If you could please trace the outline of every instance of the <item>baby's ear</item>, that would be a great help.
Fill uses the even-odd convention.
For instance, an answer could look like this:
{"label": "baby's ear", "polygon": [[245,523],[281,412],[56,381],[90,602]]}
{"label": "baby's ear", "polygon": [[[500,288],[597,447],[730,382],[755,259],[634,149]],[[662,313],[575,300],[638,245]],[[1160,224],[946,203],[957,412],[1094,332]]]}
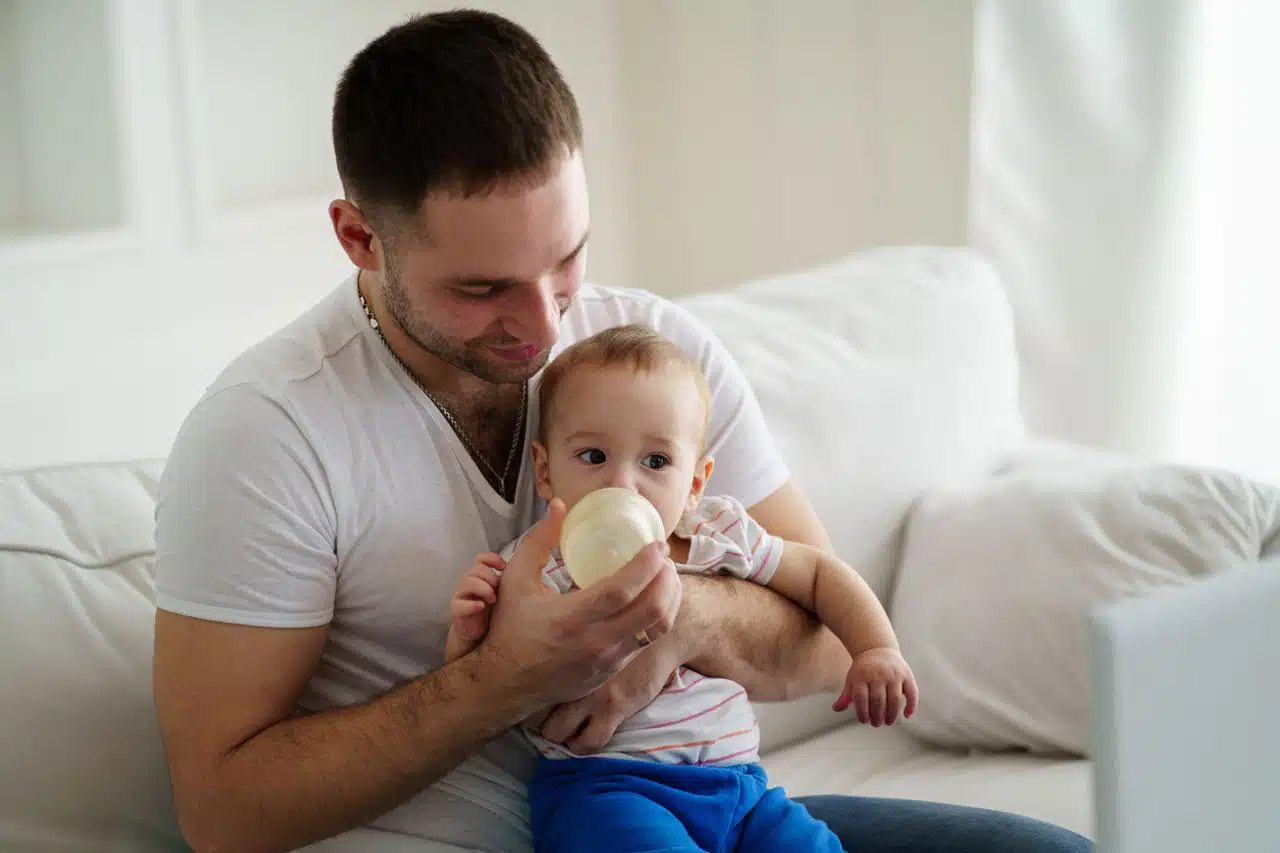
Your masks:
{"label": "baby's ear", "polygon": [[538,495],[544,500],[549,502],[554,496],[551,487],[549,465],[549,455],[545,446],[539,440],[535,440],[531,442],[536,489]]}
{"label": "baby's ear", "polygon": [[713,459],[709,456],[701,458],[695,467],[689,496],[686,505],[686,511],[694,511],[704,494],[713,468]]}

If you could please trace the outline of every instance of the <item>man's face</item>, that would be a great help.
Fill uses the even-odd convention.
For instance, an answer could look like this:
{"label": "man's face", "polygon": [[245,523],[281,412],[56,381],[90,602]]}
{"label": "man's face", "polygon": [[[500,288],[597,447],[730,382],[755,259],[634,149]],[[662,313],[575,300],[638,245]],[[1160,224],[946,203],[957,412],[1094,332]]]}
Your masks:
{"label": "man's face", "polygon": [[426,237],[405,236],[393,241],[384,262],[387,308],[407,334],[434,356],[489,382],[521,382],[534,375],[545,364],[558,337],[560,318],[578,291],[584,276],[589,218],[587,187],[581,155],[577,153],[561,161],[542,184],[520,183],[498,187],[486,195],[465,198],[440,192],[427,196],[417,230]]}

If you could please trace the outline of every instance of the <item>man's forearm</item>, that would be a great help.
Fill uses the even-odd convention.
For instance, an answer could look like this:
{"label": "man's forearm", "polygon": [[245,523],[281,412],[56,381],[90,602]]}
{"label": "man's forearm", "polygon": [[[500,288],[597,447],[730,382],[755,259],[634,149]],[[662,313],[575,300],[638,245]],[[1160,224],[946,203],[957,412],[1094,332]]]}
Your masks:
{"label": "man's forearm", "polygon": [[782,701],[817,693],[836,693],[841,689],[850,665],[850,656],[837,637],[811,614],[778,593],[754,583],[731,578],[684,576],[684,598],[676,628],[685,649],[687,666],[705,675],[730,679],[743,685],[754,701]]}
{"label": "man's forearm", "polygon": [[183,815],[183,828],[195,850],[285,851],[335,835],[363,824],[396,807],[453,769],[480,745],[520,720],[530,712],[518,698],[492,689],[478,676],[483,664],[476,653],[363,705],[279,722],[234,748],[222,761],[213,784],[203,786],[200,800]]}

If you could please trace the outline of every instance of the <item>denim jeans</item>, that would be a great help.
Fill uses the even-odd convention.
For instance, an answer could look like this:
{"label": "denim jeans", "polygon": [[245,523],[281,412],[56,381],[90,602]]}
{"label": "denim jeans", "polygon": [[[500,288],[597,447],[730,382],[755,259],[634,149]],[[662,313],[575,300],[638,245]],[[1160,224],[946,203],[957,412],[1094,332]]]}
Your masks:
{"label": "denim jeans", "polygon": [[921,801],[822,795],[795,798],[834,831],[848,853],[1087,853],[1094,848],[1089,840],[1069,830],[1041,821],[1002,812]]}

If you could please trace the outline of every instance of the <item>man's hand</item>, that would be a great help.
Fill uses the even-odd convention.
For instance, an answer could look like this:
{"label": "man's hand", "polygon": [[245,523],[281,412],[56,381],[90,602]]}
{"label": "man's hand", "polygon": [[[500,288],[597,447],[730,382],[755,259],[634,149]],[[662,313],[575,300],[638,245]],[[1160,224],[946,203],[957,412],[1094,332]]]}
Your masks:
{"label": "man's hand", "polygon": [[566,509],[561,501],[553,500],[545,517],[523,538],[502,575],[502,594],[493,609],[488,635],[476,651],[488,670],[526,701],[524,718],[546,707],[582,699],[624,668],[641,650],[636,634],[646,631],[656,644],[671,630],[681,603],[681,584],[664,542],[650,544],[616,574],[589,587],[560,595],[545,585],[541,576],[552,547],[558,543]]}
{"label": "man's hand", "polygon": [[875,727],[895,724],[901,706],[904,718],[912,717],[918,701],[918,690],[912,671],[898,650],[889,646],[866,650],[854,658],[848,674],[843,692],[833,705],[833,710],[842,711],[853,705],[860,723],[869,723]]}
{"label": "man's hand", "polygon": [[601,750],[611,739],[621,723],[653,701],[683,662],[680,657],[679,642],[674,633],[656,641],[642,651],[622,670],[582,699],[550,708],[531,717],[525,724],[549,740],[563,745],[577,754],[589,754]]}

